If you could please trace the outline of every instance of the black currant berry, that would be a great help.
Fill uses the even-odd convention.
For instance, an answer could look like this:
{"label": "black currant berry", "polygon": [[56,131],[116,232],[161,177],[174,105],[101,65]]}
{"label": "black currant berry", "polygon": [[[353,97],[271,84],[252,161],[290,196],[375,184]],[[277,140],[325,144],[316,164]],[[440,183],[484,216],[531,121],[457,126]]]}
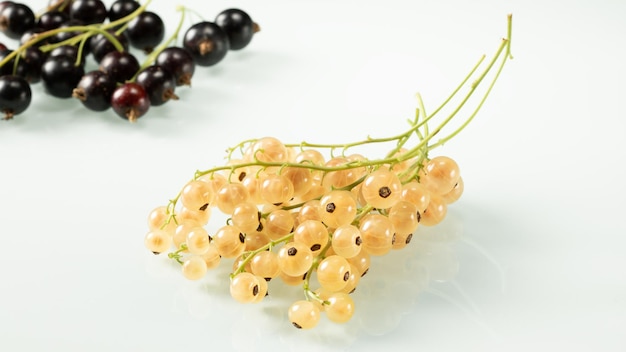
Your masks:
{"label": "black currant berry", "polygon": [[165,33],[165,26],[160,16],[153,12],[148,11],[144,11],[128,23],[126,31],[130,45],[143,51],[146,53],[150,53],[163,40]]}
{"label": "black currant berry", "polygon": [[132,122],[134,122],[148,111],[150,106],[150,101],[143,87],[137,83],[129,82],[117,87],[113,93],[111,100],[112,109],[116,112],[117,115]]}
{"label": "black currant berry", "polygon": [[71,2],[69,13],[70,15],[70,19],[78,20],[86,25],[101,23],[107,18],[108,12],[106,7],[101,0],[75,0]]}
{"label": "black currant berry", "polygon": [[115,80],[105,73],[99,70],[95,70],[87,73],[83,76],[73,91],[72,96],[80,100],[83,105],[89,109],[95,111],[104,111],[111,107],[111,98],[116,86]]}
{"label": "black currant berry", "polygon": [[37,20],[36,27],[40,28],[45,31],[55,29],[60,27],[61,25],[69,20],[68,14],[58,11],[49,11],[42,14]]}
{"label": "black currant berry", "polygon": [[117,0],[112,3],[109,9],[108,14],[109,21],[113,22],[126,16],[130,14],[136,10],[141,6],[140,3],[134,0]]}
{"label": "black currant berry", "polygon": [[2,10],[6,7],[10,5],[13,5],[16,4],[12,1],[1,1],[0,4],[0,12],[2,12]]}
{"label": "black currant berry", "polygon": [[174,92],[176,87],[176,81],[174,77],[169,71],[162,67],[157,65],[153,65],[145,68],[137,75],[136,80],[137,83],[143,86],[148,95],[151,106],[158,106],[163,104],[170,100],[178,100],[178,98]]}
{"label": "black currant berry", "polygon": [[185,49],[177,46],[173,46],[165,49],[158,54],[155,60],[155,64],[164,68],[172,73],[176,81],[177,86],[187,85],[191,85],[191,79],[195,70],[195,64],[192,55]]}
{"label": "black currant berry", "polygon": [[8,120],[12,119],[14,115],[18,115],[27,109],[30,104],[32,97],[32,92],[29,83],[24,80],[23,78],[11,75],[0,76],[0,110],[4,115],[3,119]]}
{"label": "black currant berry", "polygon": [[31,46],[23,50],[20,54],[20,60],[18,64],[23,68],[16,73],[30,83],[36,83],[40,81],[41,77],[41,72],[42,66],[46,59],[47,59],[47,55],[38,48],[33,46]]}
{"label": "black currant berry", "polygon": [[14,39],[18,39],[23,35],[25,31],[34,27],[35,25],[35,16],[32,10],[27,5],[19,3],[9,3],[2,6],[4,7],[0,13],[0,32],[4,33],[8,37]]}
{"label": "black currant berry", "polygon": [[[63,56],[70,58],[76,62],[78,57],[79,51],[79,47],[72,45],[62,45],[55,48],[48,53],[48,57]],[[86,50],[81,51],[81,58],[79,64],[83,66],[85,65]]]}
{"label": "black currant berry", "polygon": [[42,83],[46,92],[54,97],[63,98],[70,98],[74,89],[84,74],[84,69],[82,65],[75,66],[75,60],[67,56],[61,55],[47,58],[42,67],[41,78]]}
{"label": "black currant berry", "polygon": [[[24,32],[22,36],[20,37],[19,42],[20,46],[23,45],[30,40],[34,38],[38,34],[39,34],[45,31],[44,30],[38,27],[34,27]],[[32,45],[38,47],[47,43],[47,39],[44,39],[39,41]]]}
{"label": "black currant berry", "polygon": [[215,19],[215,23],[222,28],[229,38],[230,50],[239,50],[247,46],[251,41],[254,34],[260,30],[260,27],[251,18],[247,13],[239,9],[228,9],[219,13]]}
{"label": "black currant berry", "polygon": [[49,0],[48,3],[48,7],[47,7],[49,10],[58,11],[65,13],[69,16],[69,14],[70,6],[73,0]]}
{"label": "black currant berry", "polygon": [[216,64],[224,58],[229,49],[229,42],[226,34],[217,24],[206,21],[193,24],[186,32],[183,39],[183,47],[187,49],[191,53],[196,64],[200,66],[211,66]]}
{"label": "black currant berry", "polygon": [[100,63],[99,69],[107,74],[117,82],[122,83],[132,78],[138,71],[141,65],[134,55],[127,51],[122,52],[118,51],[112,51],[103,57]]}
{"label": "black currant berry", "polygon": [[[58,43],[64,41],[73,37],[82,34],[78,31],[64,31],[55,34],[47,39],[51,43]],[[61,24],[58,28],[65,28],[75,26],[80,26],[84,24],[77,20],[71,19]]]}
{"label": "black currant berry", "polygon": [[[24,63],[19,60],[16,67],[15,62],[15,57],[11,59],[0,68],[0,76],[7,75],[16,75],[21,76],[25,70]],[[0,51],[0,61],[4,60],[8,56],[14,51],[10,49],[5,49],[7,50]]]}
{"label": "black currant berry", "polygon": [[[100,62],[104,56],[110,52],[118,50],[109,39],[104,36],[100,34],[90,38],[90,45],[89,43],[90,50],[96,62]],[[119,34],[111,33],[118,41],[123,47],[126,52],[128,49],[128,39],[124,33]]]}

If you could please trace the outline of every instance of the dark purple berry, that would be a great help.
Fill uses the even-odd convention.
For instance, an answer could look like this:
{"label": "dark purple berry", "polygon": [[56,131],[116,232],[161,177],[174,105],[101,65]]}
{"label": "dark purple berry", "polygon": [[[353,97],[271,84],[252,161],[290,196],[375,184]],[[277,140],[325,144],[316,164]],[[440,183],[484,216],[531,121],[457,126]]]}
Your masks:
{"label": "dark purple berry", "polygon": [[116,87],[116,82],[110,76],[103,72],[98,70],[94,70],[87,73],[83,76],[73,91],[72,96],[80,100],[83,105],[89,109],[95,111],[104,111],[111,107],[111,101],[112,95]]}
{"label": "dark purple berry", "polygon": [[8,3],[3,6],[4,7],[0,13],[0,32],[4,33],[8,37],[14,39],[18,39],[23,35],[25,31],[34,27],[35,25],[35,16],[32,10],[27,5],[19,3]]}
{"label": "dark purple berry", "polygon": [[75,0],[71,2],[69,14],[70,14],[70,19],[72,19],[80,21],[86,25],[101,23],[103,23],[107,17],[108,13],[107,8],[101,0]]}
{"label": "dark purple berry", "polygon": [[140,3],[134,0],[117,0],[112,3],[109,9],[108,14],[109,21],[113,22],[126,16],[132,13],[140,7]]}
{"label": "dark purple berry", "polygon": [[59,11],[65,13],[69,16],[69,14],[70,6],[73,1],[74,0],[49,0],[48,3],[48,10],[57,11]]}
{"label": "dark purple berry", "polygon": [[[16,75],[21,76],[25,70],[24,64],[20,59],[18,62],[16,67],[15,62],[15,57],[13,57],[0,68],[0,76],[7,75]],[[14,52],[10,49],[5,49],[7,50],[0,51],[0,61],[4,60],[8,56]]]}
{"label": "dark purple berry", "polygon": [[[24,32],[19,41],[20,46],[24,44],[32,39],[36,38],[36,36],[45,31],[41,28],[37,27],[34,27]],[[36,46],[38,47],[42,45],[47,44],[47,38],[42,39],[44,40],[40,40],[33,44],[32,45],[32,46]]]}
{"label": "dark purple berry", "polygon": [[186,32],[183,39],[183,47],[187,49],[191,53],[196,64],[200,66],[211,66],[216,64],[224,58],[229,49],[229,42],[226,34],[217,24],[206,21],[193,24]]}
{"label": "dark purple berry", "polygon": [[32,92],[29,84],[23,78],[11,75],[0,76],[0,110],[4,115],[3,119],[7,120],[12,119],[14,115],[18,115],[27,109],[30,104],[32,97]]}
{"label": "dark purple berry", "polygon": [[112,95],[111,102],[112,109],[116,112],[117,115],[132,122],[134,122],[148,111],[150,106],[150,102],[145,90],[141,85],[133,82],[129,82],[117,87]]}
{"label": "dark purple berry", "polygon": [[10,5],[13,5],[16,4],[12,1],[1,1],[0,4],[0,12],[2,12],[2,10],[6,7]]}
{"label": "dark purple berry", "polygon": [[158,54],[155,61],[155,65],[161,66],[172,73],[176,81],[177,86],[187,85],[191,85],[191,79],[195,70],[195,64],[192,55],[185,49],[177,46],[173,46],[165,49]]}
{"label": "dark purple berry", "polygon": [[[79,49],[77,46],[71,45],[62,45],[55,48],[49,52],[48,56],[50,57],[61,56],[65,56],[73,60],[76,62],[78,57]],[[84,66],[85,62],[86,52],[84,49],[81,54],[81,58],[79,63]]]}
{"label": "dark purple berry", "polygon": [[18,65],[21,64],[22,69],[16,73],[30,83],[35,83],[39,82],[41,78],[41,74],[42,66],[48,56],[38,48],[34,46],[25,48],[20,55],[20,61]]}
{"label": "dark purple berry", "polygon": [[247,46],[251,41],[254,34],[260,30],[258,24],[254,23],[250,16],[244,11],[237,9],[228,9],[219,13],[215,19],[215,23],[222,28],[229,38],[230,50],[239,50]]}
{"label": "dark purple berry", "polygon": [[67,56],[61,55],[47,58],[42,67],[41,80],[44,88],[47,93],[55,97],[62,98],[70,98],[74,89],[84,74],[83,66],[79,65],[75,66],[75,60]]}
{"label": "dark purple berry", "polygon": [[178,100],[178,98],[174,92],[176,87],[176,82],[173,75],[169,71],[158,65],[153,65],[145,68],[137,75],[136,82],[144,87],[149,98],[152,106],[158,106],[163,104],[170,100]]}
{"label": "dark purple berry", "polygon": [[38,18],[37,22],[36,27],[40,28],[45,31],[54,29],[59,28],[62,24],[67,22],[69,19],[69,15],[63,12],[57,11],[49,11],[44,13]]}
{"label": "dark purple berry", "polygon": [[[104,56],[110,52],[114,51],[118,51],[114,44],[107,38],[100,34],[90,38],[90,45],[89,43],[90,50],[96,62],[100,62]],[[128,49],[128,40],[124,33],[119,34],[111,33],[118,41],[123,47],[126,52]]]}
{"label": "dark purple berry", "polygon": [[140,67],[140,64],[134,55],[127,51],[122,52],[118,51],[112,51],[103,57],[100,63],[99,69],[107,74],[117,82],[122,83],[132,78],[138,71]]}
{"label": "dark purple berry", "polygon": [[130,45],[143,51],[146,53],[150,53],[163,40],[165,33],[165,26],[160,16],[153,12],[148,11],[144,11],[128,23],[128,26],[126,30]]}
{"label": "dark purple berry", "polygon": [[[82,33],[79,31],[63,31],[53,35],[47,40],[51,43],[58,43],[64,41]],[[61,24],[58,28],[64,28],[83,25],[83,23],[77,20],[71,19]]]}

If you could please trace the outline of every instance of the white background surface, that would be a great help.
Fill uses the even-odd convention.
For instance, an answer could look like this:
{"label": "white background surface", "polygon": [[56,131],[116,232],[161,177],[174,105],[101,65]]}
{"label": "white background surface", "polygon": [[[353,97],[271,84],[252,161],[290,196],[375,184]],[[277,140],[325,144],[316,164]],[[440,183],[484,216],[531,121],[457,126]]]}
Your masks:
{"label": "white background surface", "polygon": [[[215,1],[187,4],[210,20],[224,8],[236,6],[248,11],[263,28],[246,50],[230,53],[217,67],[198,69],[191,88],[176,90],[182,100],[152,110],[134,125],[108,113],[91,113],[74,100],[57,100],[45,95],[40,85],[34,87],[34,100],[28,111],[11,121],[0,121],[0,351],[50,351],[295,350],[299,351],[407,349],[426,351],[626,350],[626,228],[623,217],[626,116],[623,111],[626,54],[624,43],[626,3],[618,1],[235,1]],[[513,54],[484,109],[464,132],[435,153],[453,156],[461,165],[466,191],[443,224],[424,232],[403,252],[376,259],[354,297],[358,309],[351,323],[339,326],[324,321],[316,331],[299,331],[288,325],[285,313],[291,297],[301,297],[285,288],[286,301],[276,297],[260,305],[240,306],[228,297],[226,265],[199,283],[186,281],[173,266],[143,248],[147,212],[170,199],[195,171],[223,163],[224,149],[245,139],[270,135],[289,141],[349,142],[368,136],[387,136],[404,130],[416,104],[414,93],[421,92],[428,106],[434,109],[483,53],[491,55],[506,32],[506,13],[514,13]],[[154,0],[149,8],[165,17],[170,32],[178,20],[174,1]],[[34,9],[46,4],[29,1]]]}

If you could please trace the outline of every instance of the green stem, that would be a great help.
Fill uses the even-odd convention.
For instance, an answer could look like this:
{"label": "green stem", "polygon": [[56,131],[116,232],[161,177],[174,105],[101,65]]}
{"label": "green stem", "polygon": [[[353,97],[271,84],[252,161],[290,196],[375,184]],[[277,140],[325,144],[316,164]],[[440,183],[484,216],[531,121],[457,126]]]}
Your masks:
{"label": "green stem", "polygon": [[257,254],[264,251],[271,250],[275,246],[281,243],[285,243],[293,239],[293,232],[276,240],[272,240],[263,246],[255,250],[249,251],[243,254],[245,258],[239,265],[236,270],[231,273],[230,276],[232,278],[241,273],[245,271],[246,266],[253,258]]}
{"label": "green stem", "polygon": [[[314,272],[318,267],[321,261],[326,258],[326,253],[330,248],[333,242],[329,239],[329,240],[325,246],[314,260],[310,268],[306,273],[305,278],[303,284],[303,289],[306,300],[314,299],[323,304],[326,302],[321,300],[319,296],[314,292],[310,288],[310,280]],[[329,237],[332,235],[329,233]]]}
{"label": "green stem", "polygon": [[[330,149],[331,155],[334,150],[341,148],[344,154],[348,149],[361,145],[391,142],[396,141],[396,147],[382,159],[360,160],[336,166],[316,165],[308,163],[280,162],[265,162],[258,159],[255,154],[253,161],[242,162],[237,164],[214,167],[203,171],[197,170],[194,175],[194,179],[223,170],[229,170],[233,173],[236,169],[254,166],[265,168],[275,167],[280,168],[289,167],[306,169],[325,172],[339,171],[365,167],[377,167],[385,164],[391,167],[395,164],[416,158],[402,174],[411,177],[402,179],[408,182],[417,177],[423,163],[428,157],[428,152],[437,147],[442,145],[462,131],[473,119],[483,105],[500,75],[507,60],[512,58],[510,48],[512,29],[512,16],[508,15],[507,37],[503,39],[494,56],[478,78],[472,82],[469,91],[447,117],[433,130],[429,131],[427,124],[449,103],[474,75],[486,57],[482,56],[460,83],[436,110],[427,115],[421,96],[417,94],[419,108],[410,128],[404,132],[391,137],[377,138],[368,137],[364,140],[343,144],[324,144],[310,143],[305,141],[295,144],[284,144],[288,147],[311,148],[325,148]],[[428,143],[463,109],[470,98],[500,58],[504,51],[505,54],[491,82],[482,98],[466,120],[452,133],[433,144]],[[256,141],[252,139],[241,142],[234,147],[227,149],[229,159],[231,159],[233,152],[238,149],[244,154],[244,147]],[[417,137],[419,142],[406,152],[396,155],[399,150],[408,142],[411,137]],[[168,210],[173,214],[178,196],[169,205]],[[292,205],[289,209],[296,209],[299,205]],[[362,208],[360,214],[366,213]],[[420,113],[424,117],[420,119]],[[357,186],[357,182],[351,186]],[[423,126],[424,131],[420,131]]]}
{"label": "green stem", "polygon": [[[152,0],[146,0],[146,2],[130,14],[115,21],[105,24],[98,24],[82,26],[74,26],[59,28],[39,33],[4,58],[0,63],[0,68],[17,56],[27,48],[43,40],[59,33],[76,31],[82,33],[59,43],[43,45],[39,49],[44,52],[54,49],[59,46],[68,44],[73,45],[82,41],[95,34],[101,34],[109,40],[110,40],[117,50],[124,51],[123,45],[111,34],[107,30],[128,22],[143,12]],[[64,1],[53,6],[65,6],[70,2]],[[79,59],[82,56],[78,55]]]}
{"label": "green stem", "polygon": [[131,82],[135,80],[137,75],[144,69],[149,66],[152,65],[158,55],[165,49],[170,46],[172,42],[176,41],[182,28],[185,16],[187,9],[182,5],[177,7],[177,11],[181,11],[181,16],[178,24],[174,32],[167,40],[162,43],[148,55],[144,61],[141,65],[138,71],[130,80]]}

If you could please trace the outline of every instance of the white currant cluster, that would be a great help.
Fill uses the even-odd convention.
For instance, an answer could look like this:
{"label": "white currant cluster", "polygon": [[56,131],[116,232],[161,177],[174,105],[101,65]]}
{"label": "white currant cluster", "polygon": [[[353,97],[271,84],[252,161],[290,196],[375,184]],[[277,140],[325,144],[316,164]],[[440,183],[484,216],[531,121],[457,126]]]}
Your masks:
{"label": "white currant cluster", "polygon": [[[168,205],[155,208],[149,215],[145,246],[155,254],[165,253],[181,265],[183,275],[189,280],[199,280],[226,259],[231,260],[230,293],[235,300],[242,303],[260,303],[268,293],[268,280],[280,280],[287,285],[303,287],[303,299],[295,301],[288,309],[289,320],[297,328],[308,329],[316,326],[323,312],[331,322],[345,323],[354,315],[355,307],[351,294],[369,269],[371,256],[382,256],[405,247],[418,227],[436,225],[444,219],[448,205],[459,199],[463,192],[464,186],[457,163],[447,156],[429,157],[430,152],[456,135],[474,116],[480,105],[460,127],[438,140],[434,139],[466,102],[466,98],[445,118],[431,130],[429,125],[440,108],[430,115],[426,114],[422,102],[408,130],[394,137],[370,138],[355,143],[339,144],[285,143],[271,136],[242,142],[229,150],[226,164],[203,171],[197,171]],[[509,16],[509,37],[503,40],[495,58],[472,85],[467,97],[472,94],[502,53],[504,57],[490,87],[497,78],[510,53],[510,20]],[[387,143],[393,143],[385,157],[372,159],[353,152],[356,147],[373,144],[381,147]],[[224,213],[228,220],[210,233],[207,226],[213,211]],[[475,67],[460,87],[474,74]],[[451,98],[460,90],[456,89]]]}

